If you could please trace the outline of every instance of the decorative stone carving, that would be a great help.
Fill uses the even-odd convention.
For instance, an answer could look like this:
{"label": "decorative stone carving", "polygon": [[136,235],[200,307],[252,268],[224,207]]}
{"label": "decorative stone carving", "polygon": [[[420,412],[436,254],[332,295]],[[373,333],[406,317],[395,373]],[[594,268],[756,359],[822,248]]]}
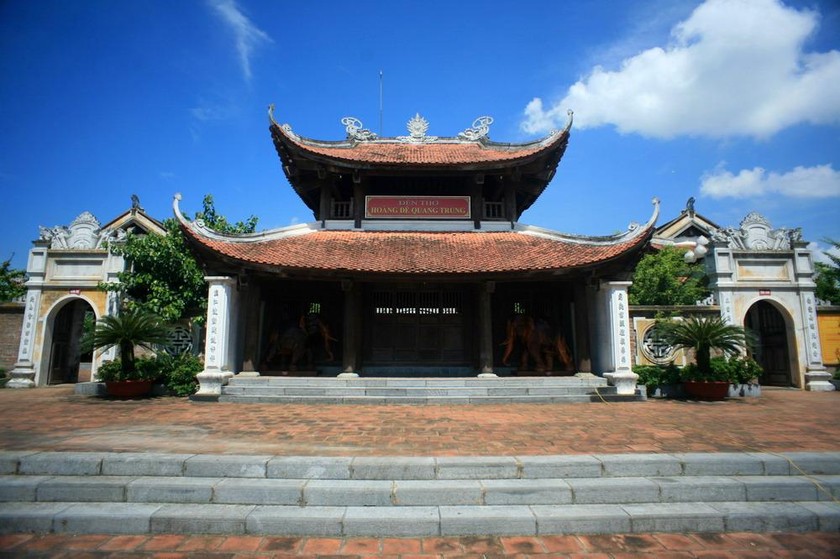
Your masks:
{"label": "decorative stone carving", "polygon": [[715,293],[713,292],[707,297],[703,299],[696,301],[695,304],[697,306],[711,306],[717,304]]}
{"label": "decorative stone carving", "polygon": [[379,136],[368,129],[363,128],[362,122],[358,119],[354,117],[343,117],[340,122],[345,126],[348,139],[352,139],[358,141],[367,141],[374,140]]}
{"label": "decorative stone carving", "polygon": [[436,141],[438,138],[434,136],[428,136],[426,135],[429,125],[428,121],[417,113],[407,122],[407,129],[409,133],[409,136],[398,136],[397,138],[400,142],[419,143],[427,143]]}
{"label": "decorative stone carving", "polygon": [[482,116],[475,119],[471,127],[458,134],[458,137],[465,140],[475,141],[488,136],[490,126],[495,120],[489,116]]}
{"label": "decorative stone carving", "polygon": [[659,364],[667,364],[674,360],[675,348],[663,340],[661,334],[655,324],[645,331],[643,336],[641,348],[643,353],[651,362]]}
{"label": "decorative stone carving", "polygon": [[[126,231],[122,229],[112,229],[102,230],[98,221],[90,212],[83,212],[69,226],[39,227],[39,240],[49,242],[50,249],[69,250],[86,250],[107,248],[108,243],[124,241],[127,235]],[[137,209],[143,210],[138,205]],[[139,198],[135,201],[139,204]]]}
{"label": "decorative stone carving", "polygon": [[39,227],[40,240],[49,241],[51,249],[76,249],[83,250],[96,248],[99,243],[99,229],[100,225],[97,219],[89,212],[83,212],[69,226]]}
{"label": "decorative stone carving", "polygon": [[791,229],[783,228],[773,229],[767,219],[755,212],[751,212],[741,222],[739,228],[725,228],[712,233],[713,239],[718,242],[725,242],[731,248],[739,250],[771,251],[788,250],[792,249],[793,244],[802,240],[801,228]]}
{"label": "decorative stone carving", "polygon": [[177,325],[172,328],[169,334],[169,342],[164,346],[165,351],[171,355],[181,355],[190,352],[193,347],[193,339],[191,331],[186,327],[182,325]]}

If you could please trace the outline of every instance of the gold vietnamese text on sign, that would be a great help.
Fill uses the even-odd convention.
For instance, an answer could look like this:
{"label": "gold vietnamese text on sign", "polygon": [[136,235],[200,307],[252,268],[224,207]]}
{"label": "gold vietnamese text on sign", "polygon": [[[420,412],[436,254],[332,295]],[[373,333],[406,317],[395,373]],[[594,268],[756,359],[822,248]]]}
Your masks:
{"label": "gold vietnamese text on sign", "polygon": [[469,196],[388,196],[373,195],[365,197],[365,219],[372,219],[471,219],[471,205]]}

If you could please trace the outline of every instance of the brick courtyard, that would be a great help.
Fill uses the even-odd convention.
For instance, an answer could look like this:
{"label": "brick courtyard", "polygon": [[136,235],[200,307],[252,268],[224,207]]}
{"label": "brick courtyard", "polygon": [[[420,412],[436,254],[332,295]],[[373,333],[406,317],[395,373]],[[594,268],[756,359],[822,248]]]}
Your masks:
{"label": "brick courtyard", "polygon": [[[650,401],[646,403],[545,405],[401,406],[201,404],[175,398],[121,401],[74,395],[70,386],[28,390],[0,390],[0,450],[112,451],[347,456],[392,455],[507,455],[761,451],[840,451],[840,394],[766,388],[761,398],[711,403],[680,401]],[[646,557],[803,558],[840,557],[840,533],[782,534],[727,533],[723,534],[651,534],[584,536],[397,538],[333,538],[183,535],[134,535],[13,534],[0,536],[0,557],[158,557],[162,558],[327,557],[576,557],[589,559]]]}
{"label": "brick courtyard", "polygon": [[75,395],[69,385],[31,390],[0,390],[0,414],[4,427],[0,435],[0,448],[7,450],[123,451],[304,455],[526,455],[555,454],[764,451],[840,451],[840,394],[766,388],[760,398],[711,403],[669,400],[640,403],[461,405],[439,406],[388,405],[305,405],[194,403],[182,398],[156,398],[145,400],[122,401]]}

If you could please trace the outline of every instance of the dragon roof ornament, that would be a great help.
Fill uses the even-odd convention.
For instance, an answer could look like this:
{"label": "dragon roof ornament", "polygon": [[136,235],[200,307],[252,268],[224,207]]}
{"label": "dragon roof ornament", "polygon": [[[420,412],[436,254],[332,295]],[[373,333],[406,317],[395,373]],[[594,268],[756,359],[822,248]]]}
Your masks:
{"label": "dragon roof ornament", "polygon": [[471,127],[458,134],[458,137],[462,139],[475,141],[483,138],[488,137],[490,125],[495,121],[491,116],[481,116],[475,119]]}
{"label": "dragon roof ornament", "polygon": [[368,129],[363,128],[362,122],[357,118],[350,116],[341,118],[341,122],[345,127],[347,135],[347,139],[351,139],[359,141],[367,141],[374,140],[378,138],[377,134],[373,133]]}

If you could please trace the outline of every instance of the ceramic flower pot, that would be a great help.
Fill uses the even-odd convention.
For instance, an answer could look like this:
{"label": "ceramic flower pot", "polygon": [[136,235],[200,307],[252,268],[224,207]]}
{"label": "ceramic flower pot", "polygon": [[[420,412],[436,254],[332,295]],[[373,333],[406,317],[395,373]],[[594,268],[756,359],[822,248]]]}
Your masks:
{"label": "ceramic flower pot", "polygon": [[729,390],[729,381],[683,381],[683,388],[686,395],[690,398],[707,401],[722,401],[728,396]]}
{"label": "ceramic flower pot", "polygon": [[152,380],[127,380],[123,381],[105,381],[107,396],[119,398],[135,398],[148,396],[150,394],[153,382]]}

